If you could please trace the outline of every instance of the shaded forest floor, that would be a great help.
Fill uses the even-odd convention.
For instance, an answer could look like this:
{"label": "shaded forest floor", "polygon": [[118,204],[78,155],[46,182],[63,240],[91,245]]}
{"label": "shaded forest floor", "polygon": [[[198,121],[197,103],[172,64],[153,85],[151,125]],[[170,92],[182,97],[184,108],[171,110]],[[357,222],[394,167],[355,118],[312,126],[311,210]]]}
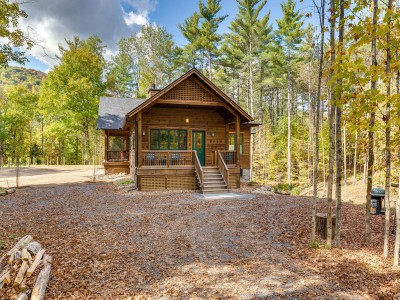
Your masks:
{"label": "shaded forest floor", "polygon": [[[309,238],[311,199],[306,197],[293,197],[273,195],[256,195],[252,198],[216,200],[203,198],[195,193],[176,192],[126,193],[116,191],[111,183],[83,184],[50,186],[24,188],[11,195],[0,198],[0,239],[2,243],[0,255],[12,246],[19,237],[28,233],[43,244],[54,259],[54,273],[49,285],[47,299],[126,299],[130,296],[134,299],[282,299],[392,299],[400,290],[400,271],[390,269],[391,262],[381,259],[383,217],[372,217],[372,244],[368,247],[363,246],[363,208],[352,204],[343,204],[343,249],[330,251],[319,249],[315,250],[308,247]],[[324,203],[318,204],[318,210],[322,212]]]}
{"label": "shaded forest floor", "polygon": [[[365,205],[366,197],[366,184],[363,184],[362,180],[358,180],[355,182],[349,179],[347,184],[342,184],[342,197],[343,201],[356,204]],[[391,207],[394,208],[396,200],[398,196],[398,188],[391,187],[390,194]],[[327,193],[327,184],[324,188],[323,182],[318,185],[318,197],[326,197]],[[305,196],[312,196],[313,192],[313,186],[303,189],[300,195]],[[384,188],[384,183],[380,180],[374,177],[374,183],[373,187],[379,187]],[[333,195],[335,192],[335,185],[333,188]]]}

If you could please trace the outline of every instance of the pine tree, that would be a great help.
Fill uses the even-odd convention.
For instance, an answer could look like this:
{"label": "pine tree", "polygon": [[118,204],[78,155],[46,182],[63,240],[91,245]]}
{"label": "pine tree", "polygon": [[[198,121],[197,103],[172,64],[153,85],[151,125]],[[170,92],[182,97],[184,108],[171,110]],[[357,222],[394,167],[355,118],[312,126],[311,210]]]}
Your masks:
{"label": "pine tree", "polygon": [[201,24],[199,40],[198,39],[199,48],[204,52],[207,59],[208,67],[208,78],[212,81],[212,75],[214,67],[214,59],[218,56],[220,43],[222,38],[220,34],[217,33],[220,23],[226,19],[227,15],[221,16],[217,16],[221,8],[220,0],[207,0],[207,4],[204,4],[202,0],[199,3],[199,8],[201,19]]}
{"label": "pine tree", "polygon": [[182,61],[191,68],[197,67],[200,59],[199,50],[199,42],[198,42],[200,35],[200,26],[199,28],[200,16],[198,12],[194,12],[191,16],[185,19],[184,24],[177,25],[181,32],[188,42],[183,48],[182,58],[183,57]]}
{"label": "pine tree", "polygon": [[254,115],[254,91],[256,82],[255,73],[258,55],[264,50],[267,33],[270,29],[269,23],[269,13],[260,18],[260,12],[266,4],[266,0],[251,0],[247,1],[241,0],[237,0],[238,6],[238,12],[235,19],[231,23],[229,28],[231,32],[227,37],[227,42],[229,45],[226,49],[228,56],[234,57],[239,68],[243,70],[245,73],[246,86],[248,87],[248,92],[246,96],[246,106],[250,115]]}
{"label": "pine tree", "polygon": [[305,33],[303,26],[304,23],[303,18],[303,14],[296,10],[296,4],[293,0],[289,0],[281,4],[283,15],[282,19],[277,20],[278,29],[276,33],[277,39],[284,55],[284,60],[285,64],[283,65],[286,74],[287,90],[287,105],[288,127],[287,161],[287,170],[288,184],[291,185],[292,172],[291,145],[291,121],[292,109],[294,94],[294,84],[297,72],[296,65],[301,59],[301,56],[299,52],[299,48]]}

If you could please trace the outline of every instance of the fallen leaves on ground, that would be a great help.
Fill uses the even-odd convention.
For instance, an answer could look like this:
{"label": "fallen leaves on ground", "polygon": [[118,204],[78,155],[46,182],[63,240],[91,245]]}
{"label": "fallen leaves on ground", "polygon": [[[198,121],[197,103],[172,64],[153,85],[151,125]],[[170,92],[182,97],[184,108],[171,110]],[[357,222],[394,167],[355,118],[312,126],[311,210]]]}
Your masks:
{"label": "fallen leaves on ground", "polygon": [[[381,258],[383,239],[383,216],[372,217],[372,242],[368,247],[363,244],[364,216],[364,207],[343,203],[343,217],[342,248],[329,251],[322,248],[315,250],[309,248],[311,199],[306,197],[294,197],[274,195],[256,195],[251,199],[217,200],[205,199],[195,193],[183,192],[136,192],[126,193],[115,190],[113,184],[99,183],[22,189],[12,195],[2,198],[0,202],[0,238],[4,243],[2,252],[11,247],[19,236],[28,233],[41,242],[53,258],[53,275],[48,288],[48,299],[149,299],[159,298],[170,299],[391,299],[400,291],[400,272],[391,268],[391,262]],[[322,199],[318,205],[318,212],[325,210]]]}

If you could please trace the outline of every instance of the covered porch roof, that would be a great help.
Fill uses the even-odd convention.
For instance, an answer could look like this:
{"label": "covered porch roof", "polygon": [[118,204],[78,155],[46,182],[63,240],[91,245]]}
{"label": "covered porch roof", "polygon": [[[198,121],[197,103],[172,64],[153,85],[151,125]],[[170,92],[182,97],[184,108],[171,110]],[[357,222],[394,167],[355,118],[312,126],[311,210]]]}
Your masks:
{"label": "covered porch roof", "polygon": [[[210,108],[212,107],[223,116],[227,119],[238,116],[241,123],[249,123],[254,119],[238,105],[233,101],[200,72],[197,69],[193,68],[163,89],[153,95],[148,99],[127,113],[127,117],[132,117],[138,113],[146,110],[153,106],[178,107],[194,108],[199,107],[206,107]],[[179,97],[174,98],[170,96],[174,89],[176,90],[178,86],[189,79],[191,79],[205,92],[213,95],[213,101],[187,100],[180,99]],[[190,94],[190,90],[186,92]]]}

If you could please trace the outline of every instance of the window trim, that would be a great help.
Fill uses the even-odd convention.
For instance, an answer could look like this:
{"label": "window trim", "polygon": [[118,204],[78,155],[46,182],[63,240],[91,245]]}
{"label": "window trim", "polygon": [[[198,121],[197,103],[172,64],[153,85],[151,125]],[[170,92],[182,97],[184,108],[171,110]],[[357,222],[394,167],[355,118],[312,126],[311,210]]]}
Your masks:
{"label": "window trim", "polygon": [[[149,148],[150,150],[159,151],[180,151],[187,150],[188,148],[188,130],[184,129],[174,128],[150,128],[149,143]],[[179,135],[182,131],[183,132],[185,133],[184,138],[184,149],[176,149],[171,149],[171,137],[170,132],[172,131],[177,131],[178,133],[178,148],[179,148]],[[168,132],[168,149],[160,149],[160,135],[162,130],[164,130]],[[158,137],[157,139],[158,145],[157,149],[152,148],[152,132],[156,132],[154,131],[158,131]]]}
{"label": "window trim", "polygon": [[[244,134],[242,133],[240,133],[239,138],[239,144],[240,142],[239,149],[239,155],[243,155],[244,153]],[[236,143],[237,139],[236,137],[236,133],[232,132],[230,132],[228,138],[228,151],[230,146],[231,146],[230,141],[231,136],[234,136],[234,142],[233,147],[234,145],[234,150],[229,150],[232,151],[236,151]]]}

